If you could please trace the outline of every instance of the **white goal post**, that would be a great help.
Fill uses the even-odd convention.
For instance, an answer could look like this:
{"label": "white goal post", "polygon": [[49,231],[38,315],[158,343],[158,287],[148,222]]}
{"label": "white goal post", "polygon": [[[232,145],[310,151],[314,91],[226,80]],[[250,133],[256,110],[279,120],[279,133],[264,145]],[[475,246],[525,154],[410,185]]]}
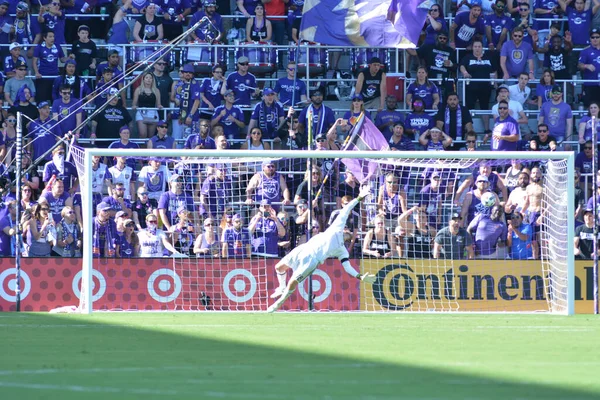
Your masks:
{"label": "white goal post", "polygon": [[[525,311],[545,311],[569,315],[574,314],[575,279],[573,238],[574,230],[575,197],[574,193],[575,157],[574,152],[438,152],[416,151],[411,152],[393,151],[372,152],[358,151],[291,151],[287,150],[253,151],[233,150],[221,151],[209,150],[121,149],[93,149],[72,155],[80,173],[84,227],[82,284],[81,291],[81,313],[91,313],[93,309],[92,293],[93,287],[92,272],[98,259],[93,259],[92,246],[92,188],[91,182],[92,156],[107,157],[147,158],[156,157],[171,160],[180,160],[184,157],[197,163],[235,162],[243,164],[246,159],[253,162],[262,159],[362,159],[372,161],[379,166],[394,165],[405,170],[443,170],[462,171],[477,165],[482,160],[495,160],[500,163],[510,164],[511,160],[526,160],[544,163],[551,177],[544,184],[544,210],[539,217],[543,219],[542,234],[547,236],[540,251],[541,260],[537,260],[544,282],[546,307],[522,309]],[[485,290],[485,286],[490,284],[484,275],[472,278],[481,286],[473,289],[471,277],[462,279],[466,267],[456,260],[431,260],[418,268],[430,268],[415,276],[416,288],[398,276],[391,278],[394,284],[401,285],[393,296],[397,301],[392,307],[384,305],[375,293],[378,287],[360,283],[360,296],[368,300],[359,299],[360,310],[373,311],[403,310],[418,311],[506,311],[506,308],[492,306],[480,309],[465,309],[459,306],[461,298],[474,298],[472,291]],[[495,265],[505,265],[508,272],[503,278],[501,300],[508,290],[524,290],[522,282],[511,282],[511,260],[501,260]],[[360,265],[354,265],[363,272],[381,272],[381,264],[372,267],[373,261],[360,258]],[[258,311],[264,311],[272,301],[267,297],[253,308]],[[413,299],[409,307],[400,306],[402,291]],[[381,181],[387,172],[383,169],[377,171],[373,179]],[[442,282],[435,277],[452,277],[453,283]],[[560,169],[552,172],[555,161],[560,163]],[[389,262],[402,264],[404,260],[400,257]],[[275,276],[274,270],[267,270],[266,274]],[[485,271],[485,261],[481,261],[481,270]],[[442,285],[446,296],[440,295]],[[381,280],[391,279],[382,275]],[[372,193],[374,200],[378,193]]]}

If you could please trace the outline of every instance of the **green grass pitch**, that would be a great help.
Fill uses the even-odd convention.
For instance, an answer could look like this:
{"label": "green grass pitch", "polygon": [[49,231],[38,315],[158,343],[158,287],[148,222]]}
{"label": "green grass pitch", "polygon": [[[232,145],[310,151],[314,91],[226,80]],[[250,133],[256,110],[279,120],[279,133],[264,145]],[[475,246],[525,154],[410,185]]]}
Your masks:
{"label": "green grass pitch", "polygon": [[600,318],[591,314],[569,317],[545,315],[387,314],[339,314],[147,313],[114,313],[92,314],[92,316],[0,313],[0,399],[240,399],[356,400],[421,399],[600,399]]}

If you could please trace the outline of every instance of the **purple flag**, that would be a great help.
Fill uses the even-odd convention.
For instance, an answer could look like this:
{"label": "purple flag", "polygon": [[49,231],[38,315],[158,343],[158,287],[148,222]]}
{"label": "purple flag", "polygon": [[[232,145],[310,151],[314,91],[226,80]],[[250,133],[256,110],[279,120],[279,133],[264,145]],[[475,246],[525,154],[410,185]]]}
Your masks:
{"label": "purple flag", "polygon": [[[389,145],[382,133],[377,128],[369,119],[364,117],[362,113],[351,134],[351,138],[342,150],[355,151],[384,151],[389,150]],[[370,161],[363,159],[355,159],[343,158],[342,161],[346,166],[362,184],[376,174],[379,166],[377,162]]]}
{"label": "purple flag", "polygon": [[415,48],[432,2],[431,0],[305,0],[300,33],[301,39],[328,45],[342,45],[351,46]]}

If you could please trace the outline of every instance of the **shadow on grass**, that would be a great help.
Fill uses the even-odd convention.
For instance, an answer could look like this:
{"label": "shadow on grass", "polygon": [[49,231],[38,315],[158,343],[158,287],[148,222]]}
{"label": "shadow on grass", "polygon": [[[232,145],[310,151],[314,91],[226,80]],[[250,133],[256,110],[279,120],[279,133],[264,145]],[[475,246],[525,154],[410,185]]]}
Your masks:
{"label": "shadow on grass", "polygon": [[[301,344],[332,346],[332,337],[320,334],[318,329],[302,331],[292,335],[300,321],[257,314],[115,314],[90,316],[34,314],[0,314],[0,334],[2,338],[0,364],[0,399],[53,399],[323,399],[528,399],[596,399],[598,394],[579,389],[567,389],[532,383],[526,384],[463,373],[453,372],[451,367],[429,368],[386,362],[375,362],[348,349],[338,355],[320,354]],[[353,335],[355,344],[368,342],[351,331],[339,335]],[[326,317],[316,316],[321,324],[328,324]],[[287,336],[291,348],[282,348]],[[396,338],[401,341],[402,334],[400,329]]]}

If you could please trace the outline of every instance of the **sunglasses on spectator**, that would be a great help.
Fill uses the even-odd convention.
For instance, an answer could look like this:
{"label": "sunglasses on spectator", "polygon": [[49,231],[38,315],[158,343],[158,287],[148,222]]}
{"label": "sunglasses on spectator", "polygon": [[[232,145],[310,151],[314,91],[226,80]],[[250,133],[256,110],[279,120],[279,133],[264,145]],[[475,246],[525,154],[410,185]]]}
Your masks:
{"label": "sunglasses on spectator", "polygon": [[466,143],[476,143],[476,141],[474,140],[467,140]]}
{"label": "sunglasses on spectator", "polygon": [[521,38],[524,36],[522,35],[513,34],[513,38]]}
{"label": "sunglasses on spectator", "polygon": [[120,188],[118,187],[114,189],[117,191],[125,191],[125,188]]}
{"label": "sunglasses on spectator", "polygon": [[520,6],[519,11],[528,11],[529,9],[529,7],[521,7]]}
{"label": "sunglasses on spectator", "polygon": [[68,215],[72,215],[75,213],[73,211],[69,211],[64,214]]}
{"label": "sunglasses on spectator", "polygon": [[215,225],[211,222],[207,223],[204,223],[204,226],[211,226]]}
{"label": "sunglasses on spectator", "polygon": [[168,128],[167,125],[161,125],[157,127],[167,129]]}
{"label": "sunglasses on spectator", "polygon": [[588,146],[584,147],[584,150],[592,150],[592,147],[586,147]]}
{"label": "sunglasses on spectator", "polygon": [[538,129],[538,132],[543,133],[545,133],[549,131],[546,129]]}
{"label": "sunglasses on spectator", "polygon": [[251,135],[258,135],[262,134],[262,132],[256,131],[255,132],[251,132]]}
{"label": "sunglasses on spectator", "polygon": [[594,39],[599,39],[600,37],[600,36],[592,36],[589,38]]}
{"label": "sunglasses on spectator", "polygon": [[148,196],[148,192],[140,192],[139,191],[138,196]]}
{"label": "sunglasses on spectator", "polygon": [[17,120],[13,118],[9,118],[8,120],[7,118],[7,122],[11,123],[15,123],[16,121]]}
{"label": "sunglasses on spectator", "polygon": [[72,93],[65,91],[67,92],[61,92],[62,95],[69,95]]}
{"label": "sunglasses on spectator", "polygon": [[247,63],[237,63],[242,66],[247,66],[249,63],[245,62]]}
{"label": "sunglasses on spectator", "polygon": [[287,70],[291,71],[295,71],[295,68],[289,68],[288,66]]}
{"label": "sunglasses on spectator", "polygon": [[150,224],[157,224],[157,220],[148,220],[147,223]]}
{"label": "sunglasses on spectator", "polygon": [[509,108],[507,107],[498,107],[499,110],[503,110],[504,109],[505,110]]}
{"label": "sunglasses on spectator", "polygon": [[442,40],[446,41],[447,39],[447,37],[443,36],[438,36],[438,40]]}
{"label": "sunglasses on spectator", "polygon": [[135,224],[133,223],[129,223],[125,225],[127,228],[135,227]]}
{"label": "sunglasses on spectator", "polygon": [[158,65],[166,65],[166,62],[157,62],[159,63],[155,63]]}
{"label": "sunglasses on spectator", "polygon": [[320,139],[316,139],[316,142],[325,142],[326,140],[321,138]]}
{"label": "sunglasses on spectator", "polygon": [[24,68],[19,68],[16,70],[23,71],[27,71],[27,68],[22,67]]}
{"label": "sunglasses on spectator", "polygon": [[274,168],[274,165],[266,165],[265,167],[270,169]]}
{"label": "sunglasses on spectator", "polygon": [[50,209],[45,207],[40,209],[42,211],[49,211]]}

